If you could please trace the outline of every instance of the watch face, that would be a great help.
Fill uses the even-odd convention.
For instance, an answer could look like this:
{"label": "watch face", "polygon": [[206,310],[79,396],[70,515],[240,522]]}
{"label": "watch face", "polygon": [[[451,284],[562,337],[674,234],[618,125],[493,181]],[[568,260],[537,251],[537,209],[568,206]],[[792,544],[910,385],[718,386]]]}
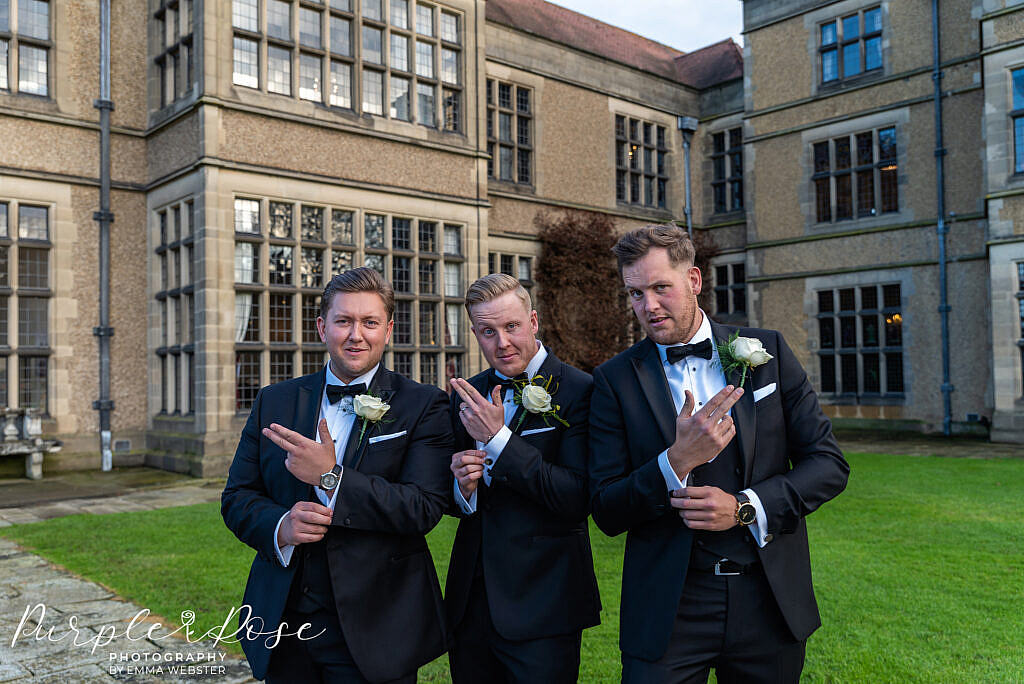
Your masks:
{"label": "watch face", "polygon": [[739,522],[743,525],[749,525],[756,521],[756,510],[752,503],[747,502],[740,505],[737,515]]}
{"label": "watch face", "polygon": [[333,472],[329,472],[322,475],[320,482],[320,487],[327,490],[332,489],[338,484],[338,476]]}

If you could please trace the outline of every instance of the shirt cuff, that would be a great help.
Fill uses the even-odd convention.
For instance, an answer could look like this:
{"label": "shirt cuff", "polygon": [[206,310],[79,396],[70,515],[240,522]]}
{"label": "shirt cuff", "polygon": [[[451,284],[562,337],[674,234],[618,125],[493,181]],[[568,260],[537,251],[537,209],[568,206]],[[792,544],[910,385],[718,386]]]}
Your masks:
{"label": "shirt cuff", "polygon": [[767,533],[767,520],[765,511],[762,502],[754,491],[750,488],[742,490],[741,493],[746,494],[756,511],[756,517],[755,522],[749,525],[748,527],[759,547],[764,548],[767,543],[766,537]]}
{"label": "shirt cuff", "polygon": [[685,486],[669,463],[667,449],[658,455],[658,462],[660,469],[669,491],[683,488]]}
{"label": "shirt cuff", "polygon": [[475,489],[471,494],[470,499],[467,501],[463,495],[456,478],[454,485],[454,494],[456,503],[462,512],[468,515],[473,515],[476,511],[477,492]]}
{"label": "shirt cuff", "polygon": [[492,462],[488,468],[492,468],[498,459],[513,434],[507,426],[503,425],[501,429],[494,435],[490,441],[483,446],[483,449]]}
{"label": "shirt cuff", "polygon": [[279,520],[274,531],[273,543],[279,563],[284,567],[288,566],[294,550],[294,545],[279,546],[277,541],[278,537],[278,533],[281,525],[288,513],[287,511]]}

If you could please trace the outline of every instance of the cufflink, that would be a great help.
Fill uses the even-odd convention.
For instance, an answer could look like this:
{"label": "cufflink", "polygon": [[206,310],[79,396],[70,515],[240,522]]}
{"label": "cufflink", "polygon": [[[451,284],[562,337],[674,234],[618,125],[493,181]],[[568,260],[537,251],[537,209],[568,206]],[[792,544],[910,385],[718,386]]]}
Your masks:
{"label": "cufflink", "polygon": [[489,458],[485,458],[484,462],[485,466],[489,466],[493,465],[493,459]]}

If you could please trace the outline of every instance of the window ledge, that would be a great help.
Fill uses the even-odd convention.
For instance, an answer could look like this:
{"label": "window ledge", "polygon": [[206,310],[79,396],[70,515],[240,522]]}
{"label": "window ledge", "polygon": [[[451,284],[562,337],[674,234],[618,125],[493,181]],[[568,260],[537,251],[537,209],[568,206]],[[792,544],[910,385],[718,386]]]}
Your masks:
{"label": "window ledge", "polygon": [[746,215],[746,209],[738,209],[724,212],[717,212],[710,215],[705,223],[711,224],[718,223],[722,223],[739,219],[745,219]]}
{"label": "window ledge", "polygon": [[859,75],[841,80],[831,81],[827,83],[818,82],[817,94],[823,94],[836,92],[849,88],[858,87],[872,83],[874,81],[881,80],[886,76],[884,67],[865,72]]}
{"label": "window ledge", "polygon": [[819,393],[819,398],[823,404],[835,406],[850,406],[854,405],[869,406],[878,406],[903,405],[907,402],[904,394],[871,395],[858,395],[831,394]]}
{"label": "window ledge", "polygon": [[492,186],[501,190],[518,194],[529,195],[536,195],[536,190],[532,183],[519,183],[514,181],[495,178],[496,177],[488,177],[488,187]]}

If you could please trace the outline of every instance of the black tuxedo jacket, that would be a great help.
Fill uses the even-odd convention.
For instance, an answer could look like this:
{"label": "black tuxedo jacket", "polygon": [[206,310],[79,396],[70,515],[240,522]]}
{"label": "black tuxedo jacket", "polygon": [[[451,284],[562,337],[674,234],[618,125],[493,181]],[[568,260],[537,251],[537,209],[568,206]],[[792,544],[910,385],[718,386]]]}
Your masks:
{"label": "black tuxedo jacket", "polygon": [[[593,379],[587,374],[558,360],[551,351],[538,371],[544,378],[553,377],[552,404],[559,404],[558,414],[569,423],[569,427],[519,408],[509,425],[512,436],[492,469],[492,485],[477,487],[477,513],[465,517],[452,500],[450,511],[462,517],[456,535],[446,585],[445,598],[450,628],[455,628],[462,621],[477,563],[482,562],[490,613],[497,632],[506,639],[523,640],[573,633],[599,623],[600,604],[589,538],[587,481],[588,413]],[[452,414],[457,451],[477,448],[458,417],[459,395],[452,394]],[[471,378],[470,382],[483,396],[488,396],[486,371]],[[522,433],[550,427],[555,429],[524,435]],[[449,497],[454,495],[453,480],[449,477]],[[526,415],[520,427],[515,428],[522,413]]]}
{"label": "black tuxedo jacket", "polygon": [[[676,414],[656,344],[646,338],[597,368],[591,410],[591,458],[589,464],[594,520],[611,537],[627,531],[622,583],[620,647],[625,654],[652,662],[666,651],[686,576],[693,534],[670,504],[667,488],[656,457],[674,442]],[[802,367],[777,331],[737,328],[711,323],[715,343],[724,342],[732,332],[761,340],[774,359],[746,374],[745,393],[733,408],[742,463],[743,488],[751,487],[764,505],[770,542],[757,551],[775,598],[794,637],[805,640],[821,623],[812,587],[805,517],[845,488],[849,470]],[[774,384],[775,390],[755,403],[753,391]],[[730,383],[739,384],[738,373],[727,378]]]}
{"label": "black tuxedo jacket", "polygon": [[[344,469],[330,530],[324,538],[334,598],[346,642],[359,669],[371,682],[395,679],[442,654],[446,650],[443,609],[439,584],[424,536],[439,522],[450,498],[452,438],[447,396],[435,387],[418,384],[380,366],[369,388],[391,406],[381,422],[369,424],[360,441],[360,419],[356,419],[343,459]],[[274,421],[314,440],[326,371],[261,388],[237,447],[222,498],[222,515],[227,525],[240,540],[256,550],[243,600],[264,623],[264,633],[278,627],[295,573],[297,554],[285,568],[276,559],[274,531],[281,516],[300,500],[316,500],[313,487],[298,480],[285,469],[285,452],[260,433]],[[265,639],[243,640],[242,645],[257,680],[265,677],[271,654]],[[404,431],[404,435],[370,444],[370,438]],[[293,634],[299,625],[289,625],[287,631]]]}

